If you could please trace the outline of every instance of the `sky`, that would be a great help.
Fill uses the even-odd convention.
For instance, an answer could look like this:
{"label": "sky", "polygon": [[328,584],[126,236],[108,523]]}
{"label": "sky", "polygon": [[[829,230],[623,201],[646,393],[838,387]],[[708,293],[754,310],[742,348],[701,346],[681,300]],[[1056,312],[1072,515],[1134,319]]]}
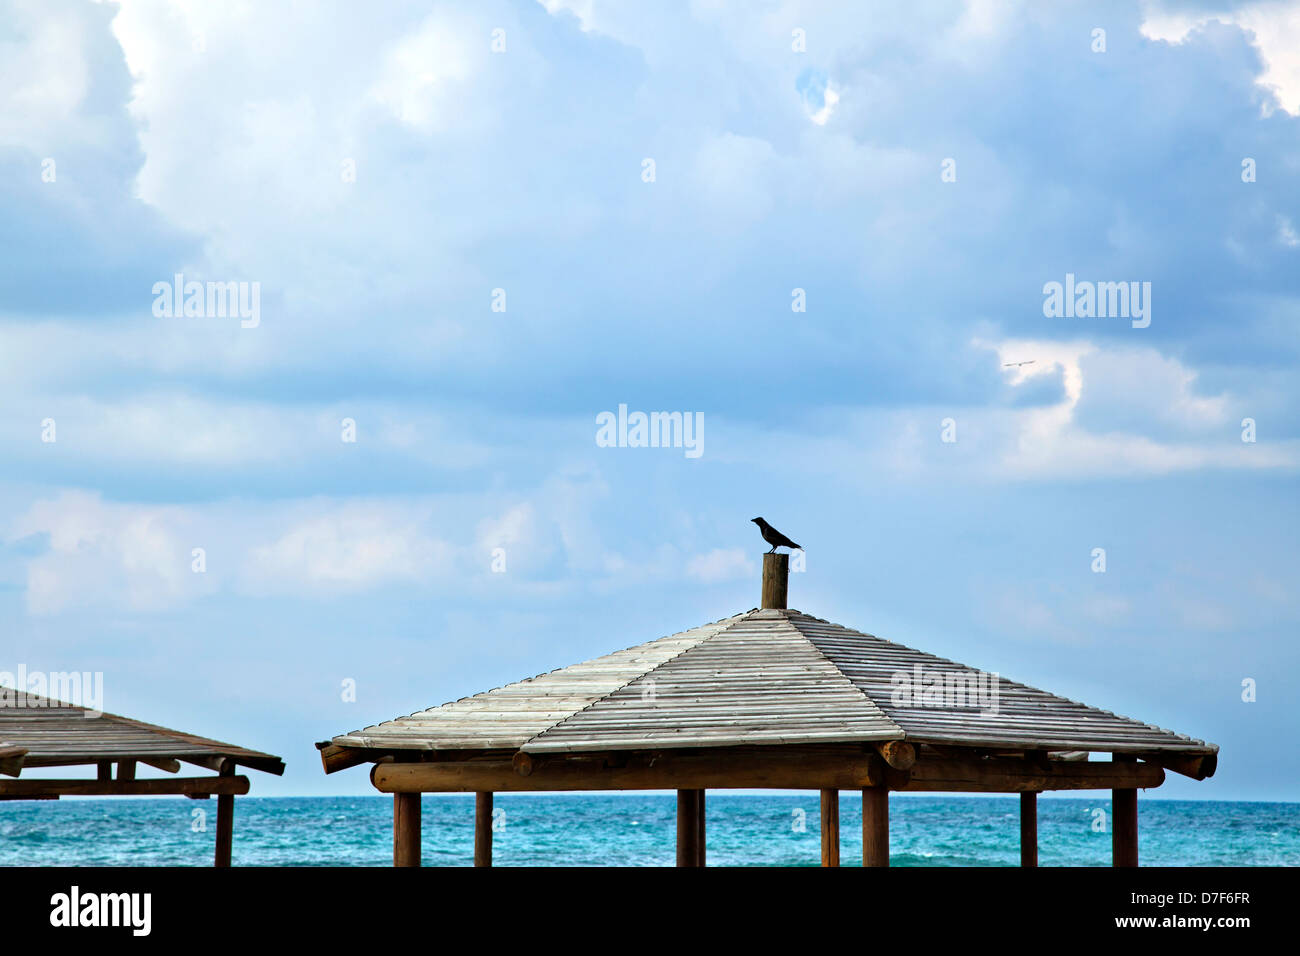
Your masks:
{"label": "sky", "polygon": [[[283,779],[252,772],[254,795],[371,793],[364,767],[325,777],[315,741],[747,610],[759,602],[759,514],[805,547],[806,571],[791,575],[791,607],[1220,745],[1219,773],[1201,784],[1172,774],[1155,797],[1294,801],[1299,795],[1300,580],[1300,7],[1279,3],[813,3],[405,2],[0,0],[0,671],[102,673],[104,710],[282,755]],[[598,417],[621,407],[702,421],[694,449],[598,442]],[[1050,284],[1123,283],[1144,316],[1062,314],[1050,307]],[[173,282],[238,288],[245,311],[168,307]]]}

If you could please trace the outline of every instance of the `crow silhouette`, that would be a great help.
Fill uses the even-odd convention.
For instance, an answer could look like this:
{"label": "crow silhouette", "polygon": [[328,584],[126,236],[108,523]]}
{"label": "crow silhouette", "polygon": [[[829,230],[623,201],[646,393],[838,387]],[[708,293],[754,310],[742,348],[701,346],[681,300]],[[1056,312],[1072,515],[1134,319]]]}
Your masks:
{"label": "crow silhouette", "polygon": [[769,524],[761,516],[750,520],[758,525],[763,539],[772,546],[769,553],[775,552],[777,547],[785,546],[793,550],[800,549],[798,545]]}

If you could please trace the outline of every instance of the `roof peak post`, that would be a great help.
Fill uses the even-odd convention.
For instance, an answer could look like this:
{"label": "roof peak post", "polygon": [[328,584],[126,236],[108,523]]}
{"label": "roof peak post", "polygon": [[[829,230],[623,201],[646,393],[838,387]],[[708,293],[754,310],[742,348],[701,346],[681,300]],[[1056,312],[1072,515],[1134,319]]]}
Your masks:
{"label": "roof peak post", "polygon": [[765,609],[787,609],[788,587],[788,573],[789,555],[775,552],[767,552],[763,557],[761,600],[760,608]]}

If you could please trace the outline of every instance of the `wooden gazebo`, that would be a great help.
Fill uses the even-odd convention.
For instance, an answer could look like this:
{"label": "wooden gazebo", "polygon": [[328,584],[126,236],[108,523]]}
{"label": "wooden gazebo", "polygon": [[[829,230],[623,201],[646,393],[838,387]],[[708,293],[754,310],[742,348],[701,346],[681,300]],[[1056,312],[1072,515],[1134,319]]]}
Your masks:
{"label": "wooden gazebo", "polygon": [[[0,779],[0,800],[53,800],[65,796],[110,796],[181,795],[198,800],[217,796],[217,810],[214,864],[220,868],[231,864],[235,796],[249,793],[249,777],[235,773],[240,765],[281,776],[285,765],[279,757],[5,687],[0,696],[0,774],[16,779]],[[74,766],[95,767],[96,776],[77,778],[19,777],[25,769]],[[216,772],[211,775],[136,779],[138,763],[175,775],[184,763]]]}
{"label": "wooden gazebo", "polygon": [[427,792],[476,792],[475,865],[491,865],[493,793],[527,791],[677,790],[677,865],[702,866],[705,861],[705,790],[739,788],[816,789],[821,791],[822,865],[839,865],[839,790],[859,790],[863,798],[863,865],[887,866],[889,791],[1005,792],[1021,794],[1021,863],[1037,866],[1036,794],[1050,790],[1112,790],[1113,865],[1137,866],[1137,790],[1162,785],[1167,769],[1200,780],[1215,773],[1217,746],[1076,702],[786,608],[788,556],[766,554],[761,608],[318,743],[326,773],[370,762],[373,786],[394,796],[394,865],[420,865],[420,794]]}

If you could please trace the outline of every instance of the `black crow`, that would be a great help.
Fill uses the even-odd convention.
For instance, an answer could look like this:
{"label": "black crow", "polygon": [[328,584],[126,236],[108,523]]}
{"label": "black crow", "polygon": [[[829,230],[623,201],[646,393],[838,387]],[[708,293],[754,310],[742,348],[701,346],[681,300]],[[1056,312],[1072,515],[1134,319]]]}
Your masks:
{"label": "black crow", "polygon": [[763,539],[772,546],[769,553],[775,552],[777,547],[785,546],[793,550],[800,549],[798,545],[770,525],[761,516],[750,520],[758,525]]}

